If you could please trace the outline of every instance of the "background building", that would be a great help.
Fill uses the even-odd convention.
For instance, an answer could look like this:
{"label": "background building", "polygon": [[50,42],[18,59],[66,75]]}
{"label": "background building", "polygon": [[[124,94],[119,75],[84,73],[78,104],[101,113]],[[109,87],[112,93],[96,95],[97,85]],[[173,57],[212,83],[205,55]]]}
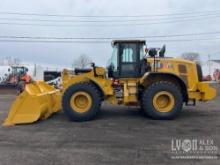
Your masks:
{"label": "background building", "polygon": [[220,69],[220,60],[210,60],[208,61],[204,64],[203,65],[203,74],[204,76],[209,75],[211,75],[213,79],[213,73],[217,70],[215,69]]}

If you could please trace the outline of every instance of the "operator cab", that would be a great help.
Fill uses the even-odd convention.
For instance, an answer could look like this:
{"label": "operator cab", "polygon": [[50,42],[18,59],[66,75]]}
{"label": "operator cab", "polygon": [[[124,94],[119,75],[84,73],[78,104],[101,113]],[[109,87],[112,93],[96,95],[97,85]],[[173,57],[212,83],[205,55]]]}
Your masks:
{"label": "operator cab", "polygon": [[[139,78],[143,76],[146,72],[155,71],[157,70],[155,68],[156,64],[156,59],[157,57],[164,58],[166,48],[165,44],[162,48],[153,48],[147,49],[146,46],[146,42],[143,40],[117,40],[112,42],[113,50],[112,56],[108,62],[107,66],[108,72],[108,77],[113,78]],[[151,64],[147,62],[147,56],[154,59],[154,65],[153,63],[154,68],[151,68]]]}
{"label": "operator cab", "polygon": [[112,56],[109,61],[108,64],[107,68],[108,68],[109,77],[118,78],[136,78],[141,77],[141,65],[143,58],[144,60],[145,52],[145,41],[141,40],[117,40],[112,42],[113,50]]}
{"label": "operator cab", "polygon": [[12,74],[16,75],[20,75],[28,72],[28,68],[27,68],[23,66],[12,66]]}

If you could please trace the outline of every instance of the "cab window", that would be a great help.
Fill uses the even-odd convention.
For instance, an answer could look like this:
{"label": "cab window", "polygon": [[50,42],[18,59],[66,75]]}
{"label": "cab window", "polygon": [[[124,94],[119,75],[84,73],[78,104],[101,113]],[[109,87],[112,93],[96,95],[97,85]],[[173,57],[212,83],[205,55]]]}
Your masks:
{"label": "cab window", "polygon": [[124,44],[122,47],[122,56],[121,54],[122,59],[122,63],[133,63],[137,61],[137,54],[136,50],[137,52],[136,45],[134,44]]}
{"label": "cab window", "polygon": [[114,46],[113,49],[112,55],[108,62],[107,66],[111,66],[113,70],[113,71],[117,71],[118,65],[118,56],[117,55],[118,51],[118,47],[116,46]]}

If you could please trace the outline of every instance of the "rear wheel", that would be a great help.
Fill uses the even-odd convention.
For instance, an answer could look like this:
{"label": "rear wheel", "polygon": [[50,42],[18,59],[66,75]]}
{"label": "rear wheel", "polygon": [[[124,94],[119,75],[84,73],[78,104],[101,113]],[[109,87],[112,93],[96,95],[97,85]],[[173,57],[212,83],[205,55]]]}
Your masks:
{"label": "rear wheel", "polygon": [[183,102],[183,98],[181,92],[181,90],[174,84],[170,82],[164,81],[160,81],[154,83],[147,88],[143,93],[141,102],[142,110],[146,115],[154,119],[173,119],[178,116],[182,109]]}
{"label": "rear wheel", "polygon": [[79,83],[71,86],[66,90],[63,96],[62,102],[63,110],[70,120],[75,121],[86,121],[91,120],[95,118],[99,110],[100,110],[101,100],[99,91],[97,90],[95,86],[90,83]]}

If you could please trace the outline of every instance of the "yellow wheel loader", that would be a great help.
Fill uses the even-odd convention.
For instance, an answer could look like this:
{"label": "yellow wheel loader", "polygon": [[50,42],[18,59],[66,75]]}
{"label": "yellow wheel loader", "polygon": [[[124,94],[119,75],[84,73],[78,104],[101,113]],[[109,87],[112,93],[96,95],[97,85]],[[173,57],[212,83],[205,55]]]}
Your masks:
{"label": "yellow wheel loader", "polygon": [[27,85],[25,91],[19,95],[13,104],[7,118],[4,123],[5,126],[10,125],[32,123],[41,119],[46,119],[52,114],[57,112],[62,109],[68,118],[72,121],[86,121],[94,119],[100,110],[101,103],[104,101],[116,105],[120,105],[139,106],[142,113],[147,116],[154,119],[174,119],[180,114],[183,104],[190,105],[195,105],[197,101],[207,101],[213,99],[216,95],[216,90],[210,86],[209,82],[203,82],[201,67],[194,62],[176,58],[164,57],[165,47],[161,49],[152,48],[146,49],[145,41],[137,40],[118,40],[112,42],[113,50],[112,56],[108,63],[108,68],[98,67],[93,64],[91,69],[75,69],[74,73],[65,69],[62,74],[62,88],[58,90],[48,85],[44,82],[34,82]]}

